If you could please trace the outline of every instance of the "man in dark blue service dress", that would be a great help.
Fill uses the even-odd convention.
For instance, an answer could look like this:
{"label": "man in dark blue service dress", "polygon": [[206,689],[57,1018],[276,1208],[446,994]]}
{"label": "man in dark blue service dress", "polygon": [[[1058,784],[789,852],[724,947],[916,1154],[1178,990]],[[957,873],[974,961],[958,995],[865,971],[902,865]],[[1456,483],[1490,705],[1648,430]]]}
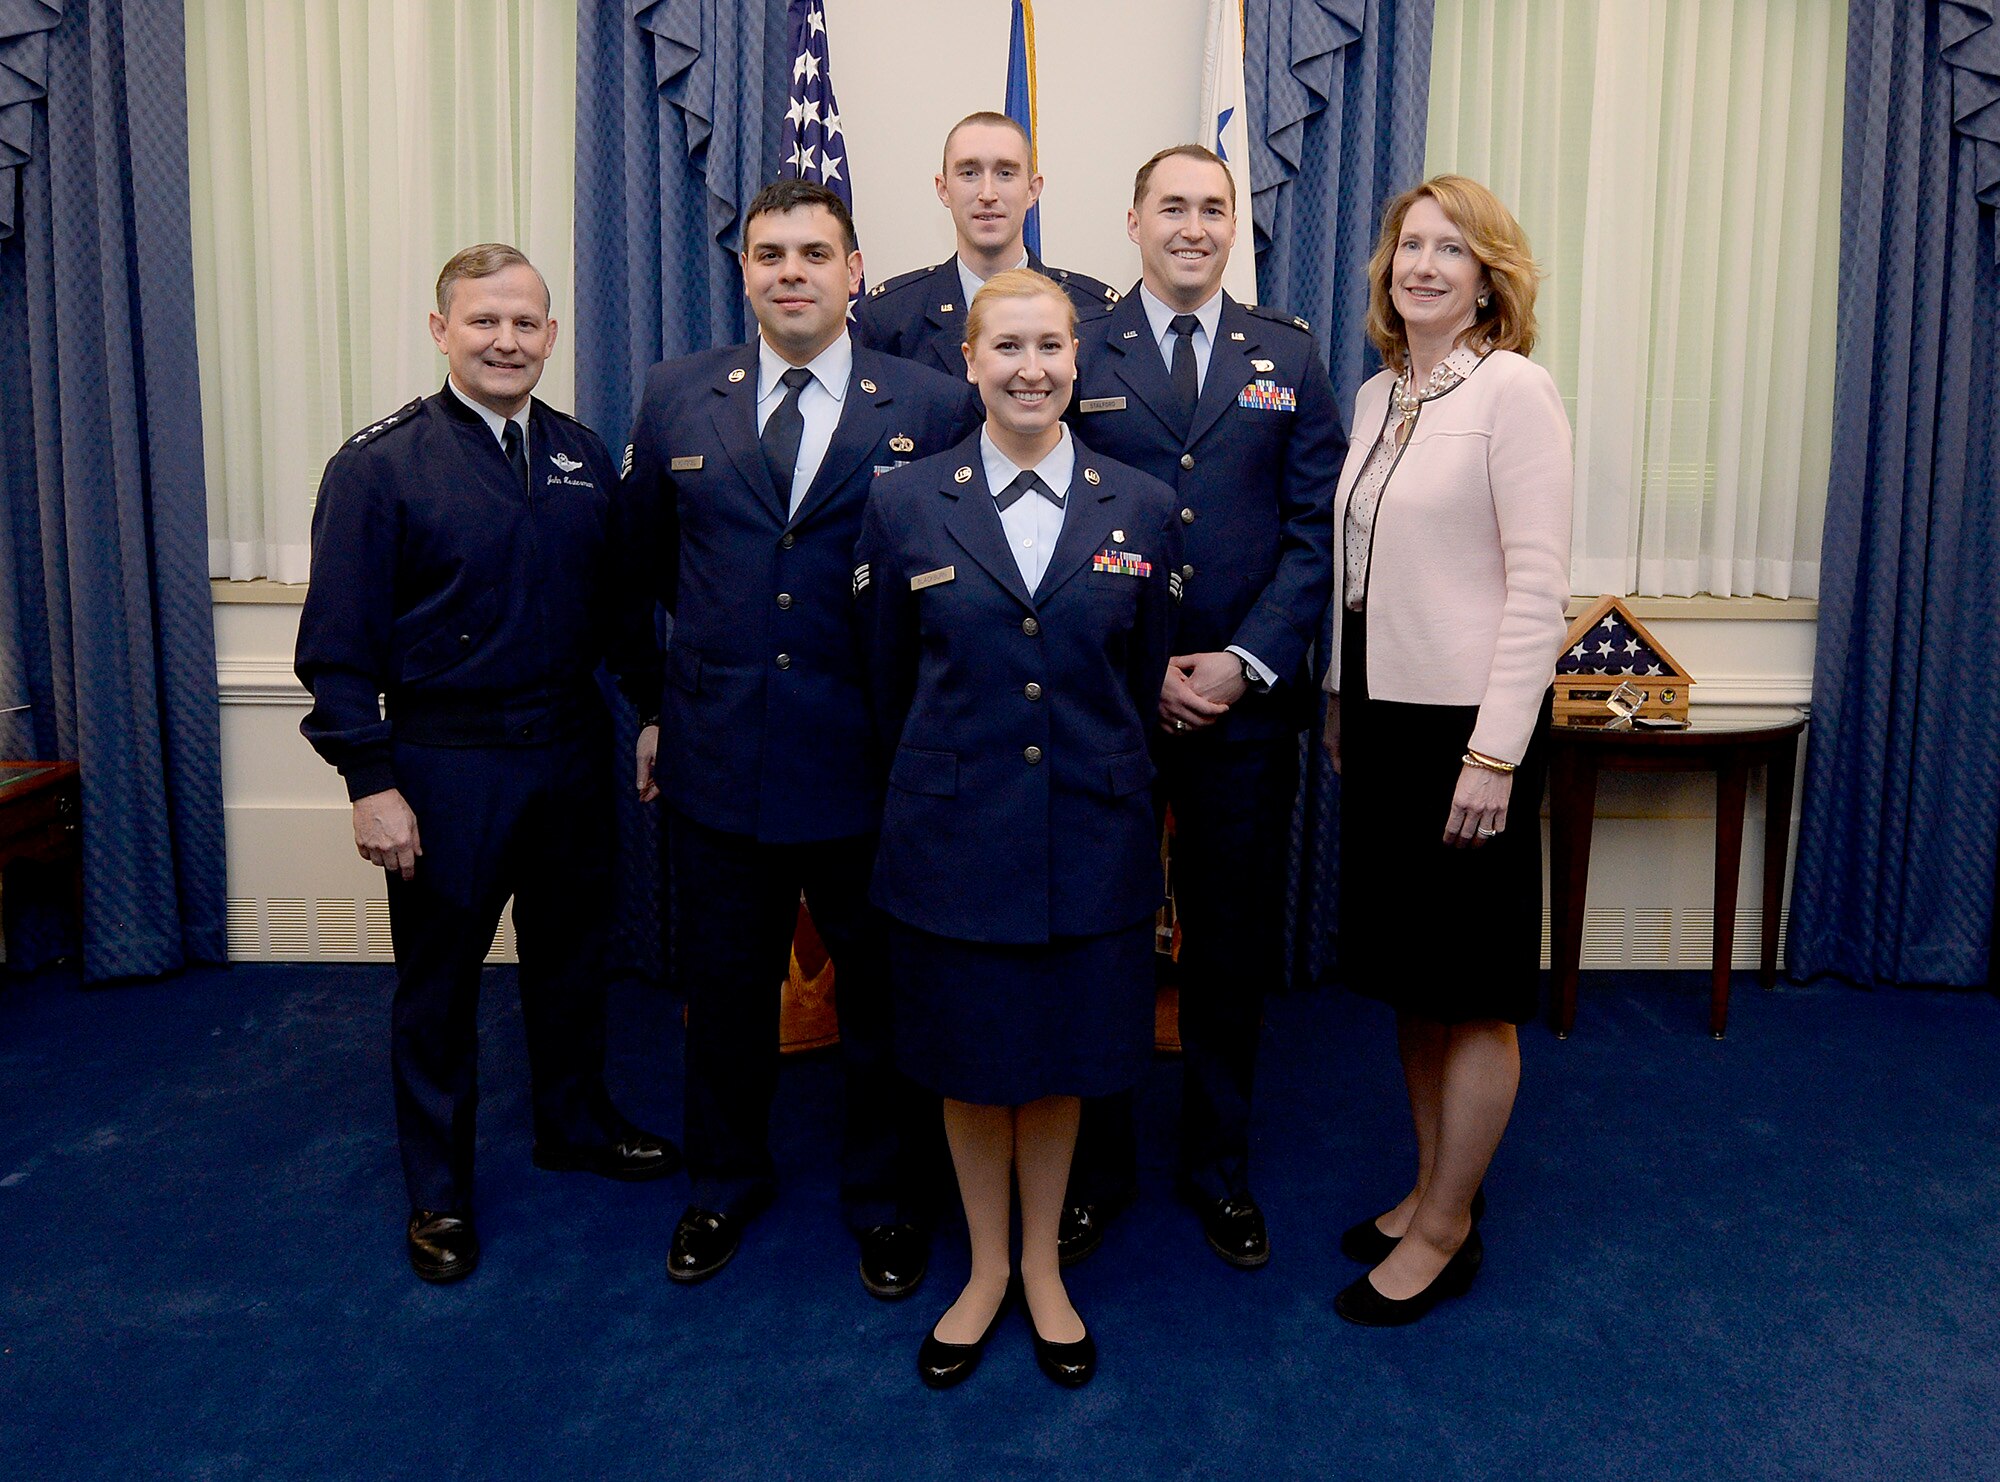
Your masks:
{"label": "man in dark blue service dress", "polygon": [[918,361],[965,383],[965,362],[961,351],[965,313],[983,281],[1001,271],[1026,266],[1058,282],[1083,315],[1101,312],[1119,300],[1116,290],[1086,275],[1047,266],[1025,249],[1023,235],[1027,214],[1043,192],[1043,177],[1034,171],[1029,136],[1019,123],[1002,113],[974,112],[948,132],[934,189],[953,217],[957,252],[943,263],[902,274],[875,286],[855,309],[855,335],[863,346]]}
{"label": "man in dark blue service dress", "polygon": [[[1283,888],[1301,728],[1317,722],[1308,654],[1320,631],[1331,587],[1331,505],[1347,447],[1325,362],[1305,323],[1285,313],[1237,304],[1220,287],[1238,227],[1231,175],[1213,153],[1192,144],[1162,151],[1138,171],[1127,233],[1141,250],[1142,283],[1111,311],[1080,324],[1081,364],[1073,412],[1086,445],[1159,478],[1177,491],[1184,537],[1182,594],[1175,648],[1159,704],[1160,799],[1174,812],[1174,895],[1183,931],[1180,989],[1184,1082],[1178,1173],[1180,1194],[1199,1211],[1209,1246],[1233,1266],[1260,1267],[1270,1254],[1265,1221],[1249,1184],[1248,1147],[1254,1068],[1264,992],[1282,977]],[[1081,1259],[1102,1239],[1102,1221],[1134,1188],[1130,1100],[1088,1106],[1063,1241],[1066,1258]]]}
{"label": "man in dark blue service dress", "polygon": [[610,511],[618,470],[591,430],[530,396],[557,339],[545,280],[516,248],[487,243],[457,253],[440,273],[430,333],[450,365],[446,385],[352,436],[327,465],[314,514],[311,583],[301,617],[295,668],[314,698],[302,732],[346,780],[358,852],[385,871],[397,976],[391,1043],[397,1124],[409,1202],[407,1253],[419,1277],[441,1283],[469,1275],[479,1259],[473,1212],[478,983],[504,903],[513,896],[538,1166],[632,1180],[664,1176],[681,1164],[674,1145],[634,1127],[613,1106],[604,1086],[605,996],[601,957],[608,912],[613,792],[608,716],[592,676],[612,640]]}
{"label": "man in dark blue service dress", "polygon": [[688,1005],[684,1127],[694,1198],[672,1234],[668,1276],[698,1282],[723,1267],[775,1190],[767,1135],[777,1073],[780,996],[802,892],[834,965],[847,1098],[841,1202],[860,1243],[862,1284],[885,1300],[912,1292],[928,1267],[928,1222],[919,1148],[938,1150],[937,1107],[924,1108],[892,1064],[882,925],[866,900],[881,805],[851,597],[853,554],[871,481],[889,468],[950,446],[970,417],[963,383],[853,344],[845,316],[862,267],[846,205],[822,185],[788,179],[764,188],[746,211],[741,269],[760,332],[753,344],[714,349],[651,368],[635,424],[622,496],[640,593],[661,602],[674,621],[666,652],[620,674],[643,719],[638,762],[641,797],[663,794],[674,893],[673,964]]}

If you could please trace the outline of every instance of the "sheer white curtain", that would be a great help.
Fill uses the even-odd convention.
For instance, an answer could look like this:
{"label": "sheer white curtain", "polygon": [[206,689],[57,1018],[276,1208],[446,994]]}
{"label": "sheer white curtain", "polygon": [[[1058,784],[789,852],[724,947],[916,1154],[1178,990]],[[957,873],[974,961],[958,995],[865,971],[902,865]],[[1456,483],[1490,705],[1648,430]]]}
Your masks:
{"label": "sheer white curtain", "polygon": [[[443,383],[444,366],[425,329],[437,272],[451,252],[476,241],[509,241],[527,253],[548,278],[561,321],[571,289],[576,0],[287,0],[188,0],[186,12],[195,280],[213,576],[306,580],[311,506],[324,465],[346,435]],[[566,410],[574,380],[569,347],[561,338],[538,394]]]}
{"label": "sheer white curtain", "polygon": [[1539,352],[1570,404],[1577,442],[1573,586],[1582,593],[1815,596],[1831,435],[1846,7],[1844,0],[1437,0],[1426,171],[1458,171],[1488,183],[1518,214],[1544,268]]}

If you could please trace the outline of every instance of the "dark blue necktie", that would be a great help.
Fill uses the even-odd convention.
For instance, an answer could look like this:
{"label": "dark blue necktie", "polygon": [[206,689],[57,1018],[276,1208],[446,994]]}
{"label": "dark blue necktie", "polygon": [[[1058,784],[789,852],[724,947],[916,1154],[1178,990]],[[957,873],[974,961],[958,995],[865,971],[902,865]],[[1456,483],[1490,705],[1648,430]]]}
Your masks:
{"label": "dark blue necktie", "polygon": [[1177,337],[1172,356],[1170,379],[1181,413],[1184,427],[1192,421],[1199,394],[1199,381],[1193,336],[1200,323],[1197,317],[1190,314],[1175,315],[1170,324],[1170,331]]}
{"label": "dark blue necktie", "polygon": [[994,496],[997,510],[1004,512],[1027,493],[1031,491],[1040,493],[1059,509],[1064,506],[1064,496],[1057,493],[1033,471],[1025,471],[1020,473],[1003,489]]}
{"label": "dark blue necktie", "polygon": [[765,422],[760,439],[762,449],[776,492],[788,508],[804,427],[799,401],[803,388],[812,380],[812,371],[803,367],[793,367],[782,373],[781,380],[787,389],[783,398]]}
{"label": "dark blue necktie", "polygon": [[511,419],[504,424],[502,437],[505,454],[525,495],[529,492],[529,468],[525,453],[524,440],[519,425]]}

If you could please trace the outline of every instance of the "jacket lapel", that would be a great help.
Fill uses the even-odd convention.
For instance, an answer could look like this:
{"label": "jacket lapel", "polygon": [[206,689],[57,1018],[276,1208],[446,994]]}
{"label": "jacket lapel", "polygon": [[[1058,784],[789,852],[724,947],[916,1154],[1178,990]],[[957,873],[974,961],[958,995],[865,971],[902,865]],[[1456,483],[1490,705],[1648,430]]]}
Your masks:
{"label": "jacket lapel", "polygon": [[[958,449],[959,458],[940,486],[941,491],[956,502],[944,521],[947,532],[998,584],[1032,613],[1036,604],[1027,590],[1009,545],[984,472],[977,435]],[[961,484],[955,474],[969,467],[971,476]]]}
{"label": "jacket lapel", "polygon": [[964,339],[964,320],[968,305],[961,301],[962,289],[954,257],[931,269],[924,286],[927,327],[925,341],[932,363],[944,373],[956,375],[963,373],[963,358],[959,348]]}
{"label": "jacket lapel", "polygon": [[1068,507],[1063,525],[1048,566],[1034,595],[1037,605],[1043,605],[1101,549],[1116,522],[1116,496],[1108,481],[1104,480],[1096,459],[1078,442],[1075,469],[1066,499]]}
{"label": "jacket lapel", "polygon": [[1254,378],[1251,360],[1257,345],[1254,317],[1225,294],[1222,312],[1218,320],[1216,343],[1212,346],[1207,373],[1187,437],[1187,446],[1192,448],[1236,400],[1245,386]]}
{"label": "jacket lapel", "polygon": [[789,490],[778,491],[773,484],[760,444],[756,415],[759,349],[755,341],[738,348],[712,387],[718,398],[713,407],[713,419],[721,442],[746,486],[760,498],[779,525],[785,524],[789,505]]}
{"label": "jacket lapel", "polygon": [[1113,308],[1106,334],[1107,364],[1113,376],[1152,412],[1177,440],[1180,435],[1180,422],[1171,383],[1136,288]]}

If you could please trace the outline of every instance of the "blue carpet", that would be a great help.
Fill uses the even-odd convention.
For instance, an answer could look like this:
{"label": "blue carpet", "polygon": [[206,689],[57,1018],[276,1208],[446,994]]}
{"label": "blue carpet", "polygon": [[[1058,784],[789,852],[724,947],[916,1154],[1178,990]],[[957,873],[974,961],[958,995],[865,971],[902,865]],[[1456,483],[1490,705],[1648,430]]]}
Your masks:
{"label": "blue carpet", "polygon": [[[1331,1295],[1358,1273],[1334,1249],[1338,1229],[1401,1193],[1409,1152],[1387,1014],[1343,993],[1274,1003],[1260,1089],[1259,1178],[1277,1255],[1261,1273],[1225,1269],[1166,1190],[1176,1071],[1163,1061],[1142,1090],[1146,1192],[1071,1285],[1105,1357],[1092,1387],[1062,1393],[1035,1370],[1025,1325],[1013,1318],[969,1385],[933,1395],[915,1381],[915,1346],[964,1273],[962,1232],[941,1235],[930,1287],[893,1307],[862,1293],[835,1202],[836,1077],[824,1057],[787,1066],[778,1113],[783,1194],[724,1274],[696,1289],[671,1288],[661,1265],[686,1182],[637,1187],[531,1169],[519,1012],[509,969],[488,974],[480,1174],[481,1270],[460,1287],[426,1288],[407,1271],[386,1068],[387,968],[245,966],[88,994],[47,975],[0,989],[0,1477],[378,1478],[2000,1477],[2000,1074],[2000,1003],[1990,996],[1738,985],[1729,1040],[1708,1038],[1700,975],[1599,975],[1586,980],[1575,1036],[1524,1031],[1525,1082],[1515,1124],[1490,1180],[1486,1270],[1471,1294],[1407,1331],[1359,1331],[1333,1317]],[[643,1125],[678,1130],[679,1020],[662,994],[635,987],[614,994],[614,1091]]]}

